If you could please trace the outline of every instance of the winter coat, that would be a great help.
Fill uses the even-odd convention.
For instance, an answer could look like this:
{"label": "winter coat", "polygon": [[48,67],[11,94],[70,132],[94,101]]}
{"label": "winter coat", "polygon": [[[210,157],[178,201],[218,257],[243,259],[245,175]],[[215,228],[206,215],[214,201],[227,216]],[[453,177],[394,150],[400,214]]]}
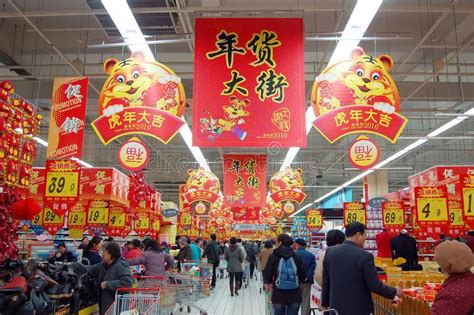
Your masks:
{"label": "winter coat", "polygon": [[94,265],[102,262],[102,257],[99,252],[93,251],[95,250],[90,250],[90,251],[86,253],[83,257],[81,261],[83,264],[92,265]]}
{"label": "winter coat", "polygon": [[454,274],[449,276],[444,282],[441,289],[437,294],[431,310],[431,315],[451,315],[470,314],[474,314],[474,274],[470,272],[462,274]]}
{"label": "winter coat", "polygon": [[313,284],[314,282],[314,274],[316,266],[316,262],[314,254],[308,251],[303,248],[299,248],[296,252],[296,253],[300,258],[302,261],[306,274],[306,278],[303,283],[308,283]]}
{"label": "winter coat", "polygon": [[196,261],[200,261],[201,254],[201,250],[199,246],[194,243],[192,243],[188,246],[191,248],[191,260]]}
{"label": "winter coat", "polygon": [[274,250],[272,254],[270,255],[266,266],[263,272],[263,279],[265,284],[273,284],[272,295],[271,300],[273,304],[281,304],[302,303],[302,296],[299,288],[292,290],[281,290],[276,287],[275,282],[278,276],[278,269],[279,263],[281,258],[288,259],[292,256],[296,264],[299,283],[302,283],[306,277],[306,271],[305,271],[301,260],[296,254],[294,250],[290,247],[284,246],[282,245]]}
{"label": "winter coat", "polygon": [[374,307],[371,293],[375,293],[388,299],[393,299],[396,294],[396,289],[392,287],[384,285],[378,278],[373,255],[359,247],[354,242],[346,240],[342,244],[330,247],[326,251],[324,259],[323,274],[323,282],[321,300],[322,306],[336,309],[340,315],[366,315],[374,312]]}
{"label": "winter coat", "polygon": [[251,263],[255,263],[257,259],[257,250],[256,246],[251,245],[253,244],[249,244],[245,247],[246,253],[247,255],[246,260]]}
{"label": "winter coat", "polygon": [[390,244],[392,252],[392,259],[396,260],[394,259],[401,257],[405,259],[406,263],[401,267],[406,267],[407,271],[412,267],[419,263],[418,262],[417,244],[415,239],[409,235],[403,234],[399,234],[399,235],[391,239]]}
{"label": "winter coat", "polygon": [[319,257],[316,268],[314,278],[315,282],[322,288],[323,282],[323,268],[325,253],[325,251],[323,251],[319,256]]}
{"label": "winter coat", "polygon": [[71,251],[67,250],[63,253],[59,252],[59,251],[52,257],[47,260],[51,263],[54,264],[54,262],[75,262],[77,261],[77,257]]}
{"label": "winter coat", "polygon": [[225,258],[227,262],[227,271],[230,273],[236,273],[243,272],[243,269],[242,264],[245,258],[245,250],[241,247],[237,245],[233,244],[231,244],[225,251]]}
{"label": "winter coat", "polygon": [[[119,288],[130,288],[133,282],[132,279],[131,271],[128,264],[124,259],[120,257],[108,265],[102,262],[98,264],[90,266],[86,266],[77,263],[72,265],[75,271],[80,273],[89,272],[92,276],[96,278],[99,289],[99,303],[100,315],[105,314],[108,309],[113,303],[115,299],[116,290]],[[101,289],[101,283],[106,281],[106,289]]]}
{"label": "winter coat", "polygon": [[386,231],[384,231],[376,235],[377,253],[377,257],[386,258],[391,258],[392,253],[391,249],[390,240],[391,240],[393,236],[390,232]]}
{"label": "winter coat", "polygon": [[273,248],[265,248],[261,250],[258,257],[260,271],[263,271],[265,268],[270,255],[272,254],[273,250]]}
{"label": "winter coat", "polygon": [[192,260],[192,250],[190,246],[188,245],[187,244],[184,248],[180,249],[180,250],[177,257],[178,261],[182,262],[185,260]]}
{"label": "winter coat", "polygon": [[218,266],[220,261],[221,249],[219,245],[218,245],[216,241],[211,241],[206,247],[205,249],[202,257],[205,258],[207,257],[209,263],[213,264],[214,266]]}
{"label": "winter coat", "polygon": [[141,256],[127,260],[130,266],[141,265],[145,265],[145,276],[166,276],[166,271],[172,269],[174,264],[174,258],[170,255],[163,252],[148,250]]}
{"label": "winter coat", "polygon": [[126,259],[130,259],[142,256],[143,255],[142,251],[138,248],[135,247],[133,248],[127,252],[126,256],[123,257]]}

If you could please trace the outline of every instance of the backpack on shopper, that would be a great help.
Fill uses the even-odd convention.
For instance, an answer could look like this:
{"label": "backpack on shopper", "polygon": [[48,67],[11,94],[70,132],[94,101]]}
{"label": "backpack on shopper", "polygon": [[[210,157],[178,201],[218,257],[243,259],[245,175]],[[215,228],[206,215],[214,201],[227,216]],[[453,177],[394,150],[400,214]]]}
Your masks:
{"label": "backpack on shopper", "polygon": [[299,283],[296,264],[293,256],[287,259],[283,257],[280,258],[278,268],[277,274],[277,278],[275,282],[276,287],[281,290],[293,290],[299,288]]}

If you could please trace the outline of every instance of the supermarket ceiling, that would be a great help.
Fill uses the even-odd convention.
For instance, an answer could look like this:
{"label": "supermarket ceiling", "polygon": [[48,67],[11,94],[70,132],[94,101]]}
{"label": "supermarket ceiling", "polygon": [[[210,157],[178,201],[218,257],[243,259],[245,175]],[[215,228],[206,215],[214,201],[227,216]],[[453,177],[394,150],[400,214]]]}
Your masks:
{"label": "supermarket ceiling", "polygon": [[[384,53],[391,55],[395,63],[391,73],[398,85],[402,102],[401,113],[409,118],[409,122],[396,146],[380,138],[381,160],[391,155],[449,121],[455,115],[473,108],[474,97],[474,0],[385,0],[365,34],[369,39],[361,42],[360,46],[375,55]],[[99,0],[11,0],[2,2],[0,26],[0,78],[12,81],[19,93],[39,106],[44,119],[40,137],[47,139],[47,134],[53,77],[83,74],[90,77],[91,87],[88,100],[87,119],[89,123],[97,116],[98,93],[106,77],[102,69],[103,60],[112,57],[120,58],[129,54],[128,48],[109,45],[123,40]],[[305,36],[305,75],[307,101],[315,77],[326,66],[337,43],[336,38],[343,30],[355,5],[356,0],[187,0],[128,0],[129,5],[143,33],[153,40],[177,40],[150,46],[158,60],[168,65],[183,79],[188,103],[185,118],[190,126],[193,101],[193,83],[194,21],[196,17],[303,17]],[[406,187],[408,175],[438,164],[474,164],[474,119],[469,118],[460,124],[388,165],[390,190]],[[331,146],[314,128],[308,136],[308,148],[300,150],[292,165],[303,169],[308,201],[312,201],[357,175],[347,160],[347,147],[354,137],[348,137]],[[149,138],[145,139],[154,152],[149,168],[146,172],[147,177],[164,195],[166,200],[177,201],[177,185],[186,180],[186,170],[198,165],[182,138],[177,136],[167,146]],[[268,153],[268,178],[280,168],[288,150],[273,147],[266,149],[201,149],[212,171],[222,180],[222,158],[224,153]],[[121,169],[116,160],[116,152],[122,140],[103,146],[89,126],[86,130],[84,160],[95,166],[111,166]],[[35,166],[44,166],[45,149],[41,148]],[[355,189],[355,199],[362,195],[361,181],[352,184]],[[309,40],[322,35],[330,40]]]}

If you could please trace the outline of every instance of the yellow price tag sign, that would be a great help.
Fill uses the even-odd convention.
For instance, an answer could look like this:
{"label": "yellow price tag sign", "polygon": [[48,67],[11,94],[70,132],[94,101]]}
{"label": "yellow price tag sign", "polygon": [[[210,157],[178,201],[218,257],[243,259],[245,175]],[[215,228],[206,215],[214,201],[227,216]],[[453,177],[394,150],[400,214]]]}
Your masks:
{"label": "yellow price tag sign", "polygon": [[366,223],[366,217],[365,210],[363,209],[359,210],[345,210],[344,213],[344,222],[346,226],[351,223],[354,222],[359,222],[365,225]]}
{"label": "yellow price tag sign", "polygon": [[463,188],[462,194],[463,200],[463,212],[464,216],[469,217],[471,216],[474,217],[474,187],[472,187],[467,188]]}
{"label": "yellow price tag sign", "polygon": [[32,221],[32,225],[38,226],[42,225],[42,221],[43,213],[42,211],[40,214],[35,215],[35,216]]}
{"label": "yellow price tag sign", "polygon": [[122,212],[111,212],[109,216],[109,226],[114,227],[124,227],[125,225],[125,218],[126,214]]}
{"label": "yellow price tag sign", "polygon": [[135,222],[135,229],[149,229],[150,226],[149,217],[139,217]]}
{"label": "yellow price tag sign", "polygon": [[192,218],[190,214],[183,214],[182,216],[181,214],[180,220],[180,224],[183,225],[191,225],[192,222]]}
{"label": "yellow price tag sign", "polygon": [[70,211],[68,215],[68,226],[85,226],[86,220],[86,212],[82,211]]}
{"label": "yellow price tag sign", "polygon": [[416,203],[417,214],[417,218],[419,222],[428,221],[449,221],[448,215],[447,198],[417,198]]}
{"label": "yellow price tag sign", "polygon": [[320,212],[316,210],[308,210],[306,214],[306,222],[307,228],[317,228],[322,226],[322,216]]}
{"label": "yellow price tag sign", "polygon": [[43,214],[43,223],[46,224],[63,224],[64,222],[64,216],[59,216],[54,213],[51,209],[47,208],[45,208]]}
{"label": "yellow price tag sign", "polygon": [[157,219],[155,219],[152,224],[152,230],[157,231],[159,231],[161,227],[160,225],[160,221]]}
{"label": "yellow price tag sign", "polygon": [[402,209],[385,209],[383,212],[383,220],[384,226],[403,226],[404,224],[404,210]]}
{"label": "yellow price tag sign", "polygon": [[47,172],[46,177],[46,182],[45,197],[77,197],[78,193],[79,179],[79,171],[73,172]]}
{"label": "yellow price tag sign", "polygon": [[464,226],[464,223],[462,214],[462,210],[459,208],[450,208],[449,221],[450,219],[450,226]]}
{"label": "yellow price tag sign", "polygon": [[88,225],[89,224],[107,224],[108,222],[108,208],[97,207],[91,207],[93,208],[89,208],[87,220]]}

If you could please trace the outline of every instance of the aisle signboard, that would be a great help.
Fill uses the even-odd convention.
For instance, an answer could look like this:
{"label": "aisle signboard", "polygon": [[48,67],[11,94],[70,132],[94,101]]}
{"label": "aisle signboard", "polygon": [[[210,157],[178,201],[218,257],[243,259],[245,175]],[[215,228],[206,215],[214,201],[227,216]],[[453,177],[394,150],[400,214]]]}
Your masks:
{"label": "aisle signboard", "polygon": [[64,215],[58,215],[49,208],[45,207],[43,211],[42,224],[44,228],[50,235],[54,236],[59,230],[63,228],[64,224]]}
{"label": "aisle signboard", "polygon": [[61,216],[68,211],[77,203],[79,196],[80,166],[76,161],[70,160],[46,160],[46,178],[44,200],[45,207],[51,208],[56,214]]}
{"label": "aisle signboard", "polygon": [[449,219],[448,196],[447,189],[443,186],[438,187],[415,187],[415,207],[418,225],[430,235],[432,236],[447,232],[450,223]]}
{"label": "aisle signboard", "polygon": [[106,145],[118,138],[127,135],[135,135],[139,134],[151,136],[166,144],[175,136],[184,124],[183,116],[186,104],[186,99],[181,79],[169,68],[163,64],[153,61],[146,61],[143,53],[138,51],[133,53],[131,57],[123,60],[119,60],[112,58],[105,61],[104,68],[109,77],[105,82],[99,96],[99,117],[90,124],[102,142]]}
{"label": "aisle signboard", "polygon": [[366,225],[366,220],[367,222],[366,215],[365,204],[361,202],[344,202],[343,210],[344,214],[344,226],[346,226],[351,223],[354,222],[359,222],[365,225]]}
{"label": "aisle signboard", "polygon": [[267,189],[266,181],[267,159],[266,155],[255,155],[229,154],[224,156],[224,206],[229,207],[241,207],[245,205],[245,207],[260,207],[265,206]]}
{"label": "aisle signboard", "polygon": [[404,206],[403,202],[389,201],[382,203],[382,216],[384,228],[388,231],[392,233],[399,233],[401,229],[405,228],[404,211]]}
{"label": "aisle signboard", "polygon": [[323,225],[323,221],[322,214],[320,210],[311,209],[306,211],[306,226],[308,230],[315,230],[321,228]]}
{"label": "aisle signboard", "polygon": [[48,138],[47,159],[66,159],[74,157],[79,159],[82,158],[83,134],[84,136],[86,106],[88,87],[88,78],[84,77],[74,77],[72,78],[67,77],[63,78],[55,78],[53,85],[52,99]]}
{"label": "aisle signboard", "polygon": [[281,147],[306,147],[304,77],[303,18],[197,18],[196,22],[195,37],[195,50],[193,122],[193,145],[201,147],[267,147],[277,144]]}

